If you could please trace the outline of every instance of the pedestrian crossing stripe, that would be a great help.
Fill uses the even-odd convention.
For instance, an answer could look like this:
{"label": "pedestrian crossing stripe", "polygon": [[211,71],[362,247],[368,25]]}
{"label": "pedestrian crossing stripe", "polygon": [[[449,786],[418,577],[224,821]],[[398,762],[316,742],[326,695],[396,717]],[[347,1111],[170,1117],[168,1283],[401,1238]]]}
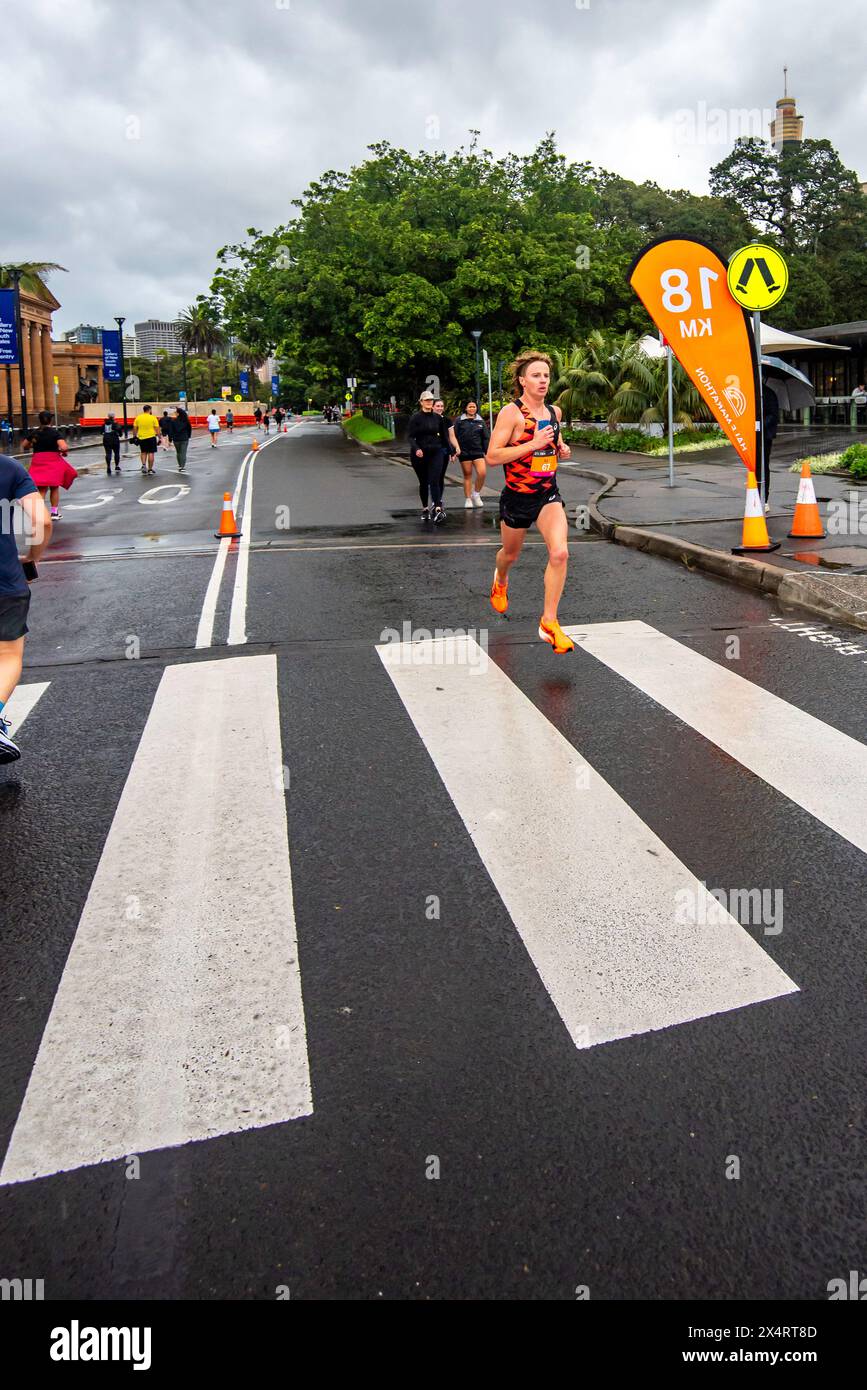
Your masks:
{"label": "pedestrian crossing stripe", "polygon": [[598,624],[564,629],[586,651],[860,850],[867,852],[867,746],[641,621]]}
{"label": "pedestrian crossing stripe", "polygon": [[[173,666],[164,672],[121,796],[41,1042],[0,1178],[11,1184],[111,1159],[290,1120],[313,1112],[283,788],[275,656],[256,656]],[[799,987],[472,638],[430,638],[431,661],[419,660],[418,642],[389,643],[376,651],[576,1047],[587,1048],[755,1004],[785,1001]],[[644,623],[628,621],[568,628],[581,654],[592,656],[861,850],[867,846],[859,815],[867,794],[867,750],[863,745]],[[48,686],[22,685],[9,703],[20,726]],[[480,758],[474,732],[481,720],[488,731],[490,757]],[[477,716],[471,726],[453,716],[470,698]],[[514,759],[514,748],[533,749],[533,758]],[[514,852],[529,841],[532,855]]]}
{"label": "pedestrian crossing stripe", "polygon": [[[437,659],[443,638],[431,639],[431,660],[421,664],[411,642],[379,646],[378,653],[576,1047],[585,1048],[795,993],[797,988],[746,930],[708,894],[706,889],[495,663],[488,661],[483,678],[477,677],[484,655],[471,637],[449,637],[460,646],[449,665]],[[490,756],[478,759],[476,729],[484,726]],[[686,892],[698,907],[691,921],[678,909]],[[472,706],[473,721],[455,720],[454,711]]]}
{"label": "pedestrian crossing stripe", "polygon": [[51,1011],[0,1177],[0,1183],[12,1183],[159,1148],[283,1122],[312,1112],[287,834],[274,655],[173,666],[164,671],[103,850]]}
{"label": "pedestrian crossing stripe", "polygon": [[37,682],[19,685],[4,706],[3,715],[9,721],[11,734],[14,739],[19,730],[49,687],[50,682]]}

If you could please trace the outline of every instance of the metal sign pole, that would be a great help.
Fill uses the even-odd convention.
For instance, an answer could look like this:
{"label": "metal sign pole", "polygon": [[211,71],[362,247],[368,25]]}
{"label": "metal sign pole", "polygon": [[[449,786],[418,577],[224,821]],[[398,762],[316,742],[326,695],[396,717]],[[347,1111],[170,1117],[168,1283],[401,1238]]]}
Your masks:
{"label": "metal sign pole", "polygon": [[667,385],[668,407],[668,445],[669,467],[669,487],[675,487],[674,476],[673,416],[673,377],[672,350],[670,345],[666,342],[667,362]]}
{"label": "metal sign pole", "polygon": [[[761,460],[761,475],[763,480],[762,493],[769,492],[770,478],[765,479],[764,452],[764,420],[762,390],[761,357],[761,310],[753,310],[753,327],[758,363],[758,379],[757,388],[758,392],[757,407],[757,439],[756,443],[757,453],[756,461],[758,474],[758,465]],[[762,504],[766,503],[766,496],[761,496]]]}

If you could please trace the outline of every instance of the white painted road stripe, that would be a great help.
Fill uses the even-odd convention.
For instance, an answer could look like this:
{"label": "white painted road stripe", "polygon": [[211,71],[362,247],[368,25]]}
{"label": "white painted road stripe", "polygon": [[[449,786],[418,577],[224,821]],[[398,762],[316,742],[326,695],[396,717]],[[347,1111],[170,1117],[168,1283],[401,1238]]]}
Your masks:
{"label": "white painted road stripe", "polygon": [[104,848],[60,984],[2,1171],[0,1182],[12,1183],[185,1142],[280,1123],[313,1112],[288,852],[275,657],[255,656],[169,667],[164,673]]}
{"label": "white painted road stripe", "polygon": [[[495,886],[575,1044],[584,1047],[670,1026],[798,991],[796,986],[742,927],[709,896],[706,889],[492,661],[480,672],[485,655],[470,637],[454,637],[449,664],[443,638],[421,644],[390,643],[376,648],[462,819]],[[678,921],[685,891],[693,895],[692,921]],[[477,728],[485,728],[485,757],[478,756]],[[472,707],[473,721],[455,720],[455,711]]]}
{"label": "white painted road stripe", "polygon": [[[215,614],[228,552],[231,541],[223,540],[220,544],[206,592],[197,632],[195,645],[198,650],[212,646]],[[230,618],[230,632],[234,626],[235,638],[229,637],[229,643],[246,642],[246,603],[248,554],[244,554],[244,581],[240,589],[236,575]],[[248,452],[243,459],[233,495],[233,511],[237,524],[239,517],[239,503],[245,472],[249,464],[252,474],[252,462],[258,454],[282,437],[278,433],[259,446],[258,450]],[[244,514],[241,527],[242,536],[246,536],[246,551],[250,550],[247,514],[252,508],[252,489],[250,480],[247,487]],[[301,421],[289,427],[289,434],[305,422]],[[243,637],[236,636],[239,631],[244,633]]]}
{"label": "white painted road stripe", "polygon": [[592,655],[777,790],[861,850],[867,850],[867,746],[640,621],[596,624],[565,629]]}
{"label": "white painted road stripe", "polygon": [[3,717],[8,719],[13,739],[25,721],[49,686],[50,682],[38,682],[19,685],[6,703],[3,712]]}
{"label": "white painted road stripe", "polygon": [[[209,648],[212,644],[216,608],[228,552],[231,540],[225,539],[220,541],[211,576],[206,591],[196,637],[195,645],[197,649]],[[233,514],[237,517],[238,504],[244,475],[252,454],[248,453],[242,461],[233,495]]]}
{"label": "white painted road stripe", "polygon": [[248,471],[243,515],[230,614],[227,645],[245,644],[247,640],[246,623],[248,573],[249,569],[249,551],[252,523],[252,498],[253,480],[256,455],[251,458]]}

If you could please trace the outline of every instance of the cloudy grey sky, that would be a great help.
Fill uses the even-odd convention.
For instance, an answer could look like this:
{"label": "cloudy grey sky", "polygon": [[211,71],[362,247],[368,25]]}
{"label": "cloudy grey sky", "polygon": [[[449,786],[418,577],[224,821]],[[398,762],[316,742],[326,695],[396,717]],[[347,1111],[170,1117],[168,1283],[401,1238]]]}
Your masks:
{"label": "cloudy grey sky", "polygon": [[0,259],[47,259],[69,268],[50,282],[63,307],[55,317],[55,333],[79,323],[173,315],[209,286],[216,249],[253,226],[271,228],[291,215],[290,200],[326,168],[346,168],[364,158],[366,145],[383,138],[412,150],[456,147],[472,126],[495,153],[526,152],[552,127],[565,153],[637,179],[706,192],[707,173],[744,129],[743,113],[770,109],[781,94],[784,61],[809,136],[830,138],[847,164],[867,180],[867,45],[863,10],[851,0],[776,0],[543,0],[207,0],[0,0],[2,24]]}

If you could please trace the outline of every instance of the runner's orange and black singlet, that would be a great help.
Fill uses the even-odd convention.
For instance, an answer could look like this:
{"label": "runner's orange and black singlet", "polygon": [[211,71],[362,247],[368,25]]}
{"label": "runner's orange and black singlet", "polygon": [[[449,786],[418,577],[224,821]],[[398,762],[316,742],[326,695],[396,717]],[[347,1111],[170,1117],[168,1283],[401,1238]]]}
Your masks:
{"label": "runner's orange and black singlet", "polygon": [[[554,431],[554,439],[552,443],[504,465],[506,487],[513,492],[537,496],[549,492],[556,487],[556,472],[558,459],[557,448],[560,432],[559,423],[553,409],[550,409],[550,421]],[[514,401],[524,418],[524,431],[512,447],[531,442],[536,432],[536,420],[521,398]]]}

